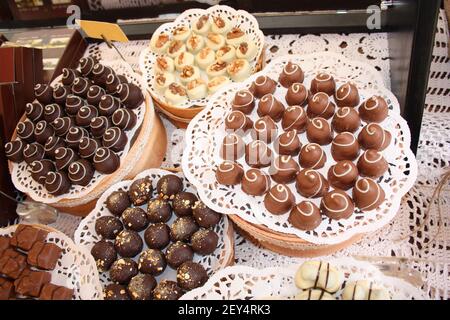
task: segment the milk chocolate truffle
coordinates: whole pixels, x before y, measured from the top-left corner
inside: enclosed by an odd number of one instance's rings
[[[138,274],[138,266],[136,262],[129,258],[122,258],[115,261],[111,267],[109,274],[112,281],[119,284],[127,284],[134,276]]]
[[[31,143],[35,141],[34,136],[35,125],[30,121],[28,120],[24,120],[26,121],[20,122],[18,123],[16,127],[16,131],[19,138],[26,142]]]
[[[55,161],[57,170],[67,170],[71,164],[79,159],[78,154],[77,154],[71,149],[62,147],[55,150]]]
[[[131,279],[127,287],[128,292],[132,300],[151,300],[153,295],[153,289],[156,287],[157,283],[155,279],[152,275],[144,274],[138,274]]]
[[[54,136],[54,132],[53,128],[45,121],[43,120],[39,122],[38,122],[35,127],[34,134],[35,140],[42,145],[45,145],[46,141],[51,137]]]
[[[79,71],[72,69],[67,68],[63,68],[62,71],[62,78],[61,80],[64,85],[69,86],[73,83],[75,79],[81,75]]]
[[[67,174],[62,171],[58,171],[56,172],[49,172],[47,175],[45,182],[45,187],[48,192],[53,195],[58,196],[66,193],[70,190],[71,184],[71,183],[67,175]]]
[[[322,174],[315,170],[311,169],[304,169],[299,172],[296,178],[296,188],[299,194],[307,198],[314,198],[321,197],[328,191],[329,187],[329,182],[324,178]]]
[[[122,214],[122,220],[126,228],[139,232],[145,229],[148,225],[148,221],[146,213],[142,208],[136,207],[132,207],[134,208],[127,208]]]
[[[130,298],[127,291],[127,288],[123,285],[113,283],[105,286],[104,291],[104,299],[107,300],[113,300],[117,301],[130,300]]]
[[[171,206],[167,200],[156,198],[158,199],[153,199],[149,200],[147,208],[147,215],[149,222],[154,223],[162,222],[166,222],[171,218],[172,214]]]
[[[171,244],[170,244],[166,251],[166,260],[169,266],[175,269],[183,263],[187,261],[191,261],[193,259],[194,253],[191,248],[190,246],[183,242],[179,241],[176,242]]]
[[[25,112],[28,119],[35,123],[38,122],[43,119],[44,111],[44,107],[40,102],[36,101],[35,102],[26,104]]]
[[[378,183],[371,179],[363,178],[357,181],[353,189],[353,200],[355,203],[355,205],[363,211],[368,211],[373,210],[377,208],[384,202],[385,198],[385,192]]]
[[[355,84],[351,82],[347,82],[338,88],[335,94],[335,100],[338,107],[344,107],[346,106],[351,107],[355,107],[359,104],[360,100],[359,93],[357,88]]]
[[[254,169],[252,168],[245,172],[241,183],[242,191],[250,195],[256,196],[260,196],[266,193],[270,188],[271,184],[271,180],[269,176],[262,171],[258,169]]]
[[[160,250],[152,249],[147,249],[140,254],[138,262],[138,267],[140,272],[156,276],[164,272],[166,268],[167,264],[166,259],[164,255]]]
[[[200,227],[207,228],[211,228],[218,224],[221,219],[221,214],[207,207],[206,206],[202,201],[198,201],[194,206],[193,211],[193,216],[195,220]]]
[[[264,204],[267,210],[273,214],[280,215],[285,213],[290,210],[295,203],[295,199],[291,191],[286,185],[282,184],[277,184],[269,190],[266,194],[264,198]]]
[[[272,94],[275,92],[277,84],[274,80],[266,76],[262,75],[258,77],[257,77],[253,83],[252,86],[254,93],[253,93],[255,97],[260,98],[267,94]]]
[[[177,282],[180,287],[185,290],[192,290],[196,288],[201,287],[208,280],[208,276],[206,271],[203,266],[197,263],[191,261],[187,261],[178,267],[177,272]]]
[[[140,88],[134,84],[132,83],[121,83],[117,88],[117,94],[121,101],[125,106],[126,107],[130,109],[134,109],[140,106],[144,101],[144,97]]]
[[[13,141],[6,143],[4,149],[5,149],[5,153],[7,157],[10,161],[18,163],[24,160],[23,154],[23,150],[24,150],[26,145],[21,139]]]
[[[217,167],[216,172],[216,178],[219,183],[225,185],[236,185],[240,183],[244,174],[244,170],[240,164],[232,161],[224,161]]]
[[[115,248],[117,252],[120,256],[125,257],[131,258],[135,256],[142,251],[143,246],[143,242],[141,238],[138,233],[132,230],[122,230],[117,236],[115,240]]]
[[[298,139],[298,134],[297,130],[294,129],[289,131],[285,132],[278,137],[274,144],[277,150],[280,155],[287,155],[294,156],[298,154],[302,146],[302,145],[299,138]]]
[[[97,59],[93,57],[90,56],[85,58],[80,59],[79,64],[82,76],[91,76],[93,69],[97,62]]]
[[[300,165],[304,168],[315,169],[319,169],[323,167],[326,162],[327,157],[323,150],[318,144],[314,143],[309,143],[304,145],[301,150],[299,156],[299,161]]]
[[[270,116],[267,115],[255,121],[253,127],[251,131],[251,135],[253,139],[258,140],[265,141],[263,142],[269,143],[273,141],[276,137],[277,135],[277,127],[274,121]]]
[[[289,106],[293,106],[295,105],[302,106],[306,104],[308,96],[308,92],[306,88],[303,84],[299,83],[293,83],[288,89],[285,98],[286,101]]]
[[[236,160],[242,157],[245,151],[245,145],[242,139],[239,135],[235,133],[231,133],[224,137],[221,150],[221,154],[220,155],[223,159],[228,160]]]
[[[132,111],[128,109],[123,109],[123,108],[116,111],[115,111],[112,117],[112,123],[116,126],[125,131],[130,130],[135,127],[135,126],[137,122],[137,118],[136,114]]]
[[[361,176],[365,176],[373,178],[377,178],[383,175],[388,169],[388,163],[380,152],[376,150],[372,149],[368,149],[362,154],[358,160],[357,165],[359,172]]]
[[[106,84],[107,78],[110,74],[114,74],[114,71],[109,67],[99,63],[98,63],[96,64],[95,64],[93,69],[92,72],[92,77],[95,83],[100,86],[105,86]]]
[[[332,120],[332,126],[333,130],[339,133],[344,132],[349,132],[353,133],[358,130],[361,124],[360,118],[358,112],[354,108],[348,107],[342,107],[337,110]]]
[[[245,134],[253,125],[253,121],[242,112],[240,111],[235,110],[228,114],[228,115],[225,120],[225,125],[226,129],[237,133],[238,134]]]
[[[298,164],[291,156],[287,155],[281,155],[275,159],[270,168],[269,171],[273,180],[278,183],[287,184],[293,182],[295,179],[296,175],[300,169]]]
[[[361,119],[367,122],[375,122],[379,123],[386,119],[388,115],[388,106],[384,98],[380,96],[373,96],[362,103],[358,110],[360,115]]]
[[[79,146],[80,142],[82,138],[89,137],[89,133],[88,132],[85,128],[79,127],[71,127],[68,132],[66,136],[66,143],[69,147],[74,149],[77,150]]]
[[[95,155],[93,160],[94,166],[96,170],[103,174],[110,174],[114,172],[119,168],[120,164],[120,159],[118,155],[109,149],[101,147],[97,151]]]
[[[108,94],[109,95],[103,95],[100,100],[99,105],[99,112],[101,116],[104,116],[109,117],[113,115],[115,111],[119,109],[121,105],[120,100],[117,98],[113,96]]]
[[[102,145],[105,147],[110,149],[115,152],[119,152],[123,150],[128,142],[128,139],[126,135],[120,128],[116,127],[111,127],[106,130],[103,137],[102,141]]]
[[[34,93],[36,98],[41,104],[45,105],[49,104],[53,102],[53,88],[50,86],[46,84],[36,84],[34,88]]]
[[[289,61],[284,67],[280,75],[278,80],[282,86],[286,88],[290,87],[293,83],[302,83],[304,79],[304,74],[300,66]]]
[[[58,118],[54,120],[51,124],[54,130],[56,135],[61,137],[65,137],[71,128],[74,127],[74,122],[72,118],[65,116],[67,117]]]
[[[245,89],[241,90],[236,93],[232,102],[232,110],[239,111],[240,111],[245,114],[249,114],[253,111],[255,104],[255,100],[253,94],[248,90]]]
[[[308,117],[307,119],[306,113],[302,107],[300,106],[291,106],[287,107],[283,115],[282,120],[282,126],[285,131],[291,130],[294,129],[298,131],[300,133],[305,131]]]
[[[312,94],[314,94],[318,92],[323,92],[330,96],[332,96],[335,94],[336,86],[334,78],[329,74],[323,72],[319,72],[311,81],[311,83],[310,90]]]
[[[41,145],[37,143],[31,143],[33,144],[26,145],[24,149],[23,150],[23,157],[26,162],[26,163],[30,164],[35,161],[41,160],[44,158],[45,152],[44,147]]]
[[[104,89],[103,88],[96,85],[91,85],[93,86],[90,86],[88,91],[87,94],[87,100],[88,104],[95,106],[96,106],[100,103],[101,99],[101,97],[105,95],[106,93]]]
[[[306,231],[313,230],[319,226],[322,220],[320,210],[315,204],[310,201],[303,201],[298,204],[292,208],[288,220],[295,228]]]
[[[113,243],[105,240],[101,240],[94,245],[91,250],[91,255],[94,257],[97,267],[101,273],[109,270],[112,265],[117,258],[117,254],[114,247]]]
[[[173,210],[177,216],[184,216],[191,215],[194,204],[198,201],[198,199],[196,195],[190,192],[181,192],[177,194],[173,198],[172,202],[172,206]]]
[[[165,279],[158,283],[156,287],[153,291],[153,299],[156,300],[178,300],[183,294],[183,290],[179,287],[178,286],[176,282]]]
[[[359,153],[359,144],[353,134],[349,132],[343,132],[336,135],[332,142],[331,149],[331,153],[335,161],[346,160],[354,160],[358,157]]]
[[[184,216],[176,218],[172,224],[170,228],[170,236],[172,241],[185,241],[185,242],[189,241],[193,233],[198,230],[198,226],[192,216]]]
[[[330,185],[338,189],[347,190],[353,187],[358,177],[359,172],[356,166],[352,161],[346,160],[341,160],[335,164],[330,167],[327,174]]]
[[[129,189],[129,196],[133,205],[138,206],[142,205],[150,200],[152,195],[153,190],[152,183],[152,182],[149,176],[143,178],[135,180],[131,185]]]
[[[306,134],[309,141],[321,145],[327,145],[332,141],[333,137],[333,133],[329,124],[324,118],[318,117],[309,121],[306,128]]]
[[[80,156],[84,159],[92,160],[94,157],[97,150],[97,149],[101,147],[100,143],[97,140],[85,137],[80,140],[79,148],[79,152]]]
[[[260,117],[268,116],[272,119],[277,122],[281,119],[284,113],[285,109],[282,103],[278,100],[271,94],[265,94],[260,100],[258,105],[257,112]]]
[[[92,119],[98,116],[98,109],[91,105],[88,105],[86,106],[81,107],[76,116],[75,121],[78,126],[85,127],[89,127]]]
[[[107,93],[111,94],[115,94],[117,91],[117,89],[118,85],[122,83],[119,77],[114,73],[112,73],[107,76],[106,81],[105,88]]]
[[[246,145],[245,152],[245,160],[248,165],[255,168],[259,168],[266,167],[270,165],[273,157],[272,151],[267,145],[267,144],[259,140],[255,140],[257,141],[253,141]]]
[[[91,163],[84,159],[71,163],[68,169],[68,174],[69,178],[73,184],[77,185],[86,186],[90,183],[93,177],[95,171]]]
[[[219,239],[217,233],[209,229],[204,229],[202,228],[194,233],[191,238],[192,249],[197,253],[203,255],[208,255],[213,253],[217,247]]]
[[[71,90],[69,86],[59,85],[54,89],[53,94],[54,101],[58,104],[63,105],[65,105],[67,97],[71,92]]]
[[[104,116],[100,116],[92,119],[90,125],[90,129],[93,137],[96,138],[102,138],[105,132],[108,128],[112,127],[112,122],[108,118]]]
[[[55,171],[55,167],[53,162],[47,159],[42,159],[44,160],[35,161],[30,164],[30,169],[32,178],[36,181],[41,184],[45,184],[47,173]]]
[[[170,229],[166,224],[162,223],[157,223],[149,226],[145,231],[144,235],[144,239],[148,247],[152,249],[159,249],[161,250],[167,246],[170,242]]]
[[[318,92],[308,98],[308,107],[307,112],[309,117],[312,118],[317,117],[321,117],[325,119],[330,119],[334,114],[336,105],[331,101],[331,98],[327,94],[322,92]]]
[[[173,199],[175,195],[176,194],[182,191],[183,187],[183,182],[181,178],[176,175],[172,174],[170,174],[163,176],[157,183],[157,193],[161,198],[166,199]]]
[[[116,217],[112,216],[101,216],[96,220],[95,225],[95,230],[97,234],[101,236],[105,239],[114,240],[119,233],[120,232],[124,229],[122,222]]]
[[[338,189],[336,189],[326,193],[321,200],[320,207],[323,213],[328,217],[334,220],[347,219],[353,214],[354,210],[354,204],[350,197],[343,191]]]
[[[74,95],[82,97],[82,98],[86,98],[88,94],[89,90],[91,86],[91,82],[87,79],[85,78],[79,77],[74,80],[71,90]]]
[[[385,130],[379,125],[375,123],[370,123],[364,127],[361,131],[358,136],[358,140],[360,144],[363,149],[374,149],[380,151],[386,149],[389,145],[391,141],[391,135],[389,131]]]
[[[131,204],[128,194],[126,191],[114,191],[107,197],[106,202],[106,206],[109,211],[113,214],[117,216],[121,216],[121,215],[125,209],[129,207]]]

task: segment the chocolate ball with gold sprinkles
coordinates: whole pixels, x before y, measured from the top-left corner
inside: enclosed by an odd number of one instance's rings
[[[192,209],[194,205],[198,200],[197,196],[194,194],[190,192],[180,192],[174,196],[174,198],[172,201],[172,207],[174,212],[178,217],[183,216],[192,215]]]
[[[172,224],[170,228],[170,236],[172,241],[190,241],[191,236],[197,231],[199,227],[192,216],[183,216],[176,219]]]
[[[132,300],[151,300],[153,295],[153,289],[156,287],[157,283],[155,279],[152,275],[144,274],[138,274],[131,279],[127,287],[128,292]]]
[[[180,287],[185,290],[192,290],[201,286],[208,280],[208,276],[206,271],[204,267],[198,263],[190,261],[187,261],[180,266],[177,270],[177,282]]]
[[[196,253],[203,255],[207,255],[213,253],[217,247],[219,238],[216,232],[209,229],[202,228],[194,233],[191,238],[191,242],[192,248]]]
[[[158,283],[156,287],[153,291],[153,299],[156,300],[178,300],[183,294],[183,290],[178,286],[176,282],[165,279]]]
[[[138,274],[138,266],[136,262],[129,258],[122,258],[115,261],[111,267],[109,274],[112,281],[119,284],[128,284],[133,277]]]
[[[173,199],[175,195],[183,190],[183,183],[180,177],[177,176],[173,174],[163,176],[158,182],[157,185],[157,193],[161,198],[168,199]]]
[[[162,249],[166,247],[170,242],[170,228],[166,224],[162,223],[156,223],[149,226],[145,231],[144,235],[144,239],[148,247],[152,249]]]
[[[167,264],[174,269],[175,269],[183,263],[187,261],[191,261],[194,257],[194,253],[191,247],[187,244],[181,241],[177,241],[169,245],[165,253]]]
[[[133,182],[130,187],[128,192],[131,200],[132,204],[136,206],[140,206],[149,201],[151,198],[153,190],[152,183],[150,177],[146,177],[144,178],[138,179]]]
[[[150,274],[156,276],[162,274],[166,268],[167,264],[166,259],[164,255],[160,250],[154,249],[147,249],[141,253],[139,257],[138,264],[139,271],[146,274]]]
[[[107,300],[119,300],[117,301],[124,300],[130,300],[126,287],[122,285],[112,283],[114,284],[109,284],[105,287],[103,291],[104,293],[104,299]]]
[[[131,205],[131,201],[130,200],[127,192],[125,191],[119,190],[121,191],[115,191],[113,192],[107,197],[106,202],[106,206],[109,211],[113,214],[117,216],[121,216],[123,212],[126,209]]]
[[[148,202],[147,209],[147,216],[150,223],[153,223],[166,222],[170,219],[172,215],[172,211],[171,206],[167,200],[163,199],[155,198],[157,199],[152,199]]]
[[[122,230],[117,236],[115,240],[115,248],[118,254],[123,257],[131,258],[135,256],[141,252],[143,247],[143,242],[139,234],[132,230]]]
[[[109,270],[112,265],[117,258],[117,254],[114,247],[114,244],[105,240],[100,240],[99,242],[95,243],[91,250],[91,254],[94,258],[98,269],[101,273]]]
[[[193,215],[198,225],[205,228],[210,228],[215,226],[221,219],[221,214],[214,211],[206,206],[202,201],[198,201],[194,206],[193,211]]]
[[[122,220],[126,228],[133,230],[138,232],[144,230],[148,225],[148,221],[146,212],[141,208],[137,207],[133,207],[131,208],[127,208],[122,214]]]
[[[106,239],[114,240],[119,233],[120,232],[124,229],[122,222],[116,217],[112,216],[102,216],[97,219],[95,223],[95,229],[96,233]]]

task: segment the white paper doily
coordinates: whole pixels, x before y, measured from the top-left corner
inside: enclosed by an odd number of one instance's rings
[[[77,300],[97,300],[102,298],[102,288],[100,284],[99,277],[97,270],[96,264],[92,256],[82,248],[74,244],[72,240],[61,232],[49,232],[46,239],[46,243],[53,243],[59,246],[62,250],[62,257],[59,259],[55,268],[51,273],[51,283],[58,285],[67,287],[74,290],[74,298]],[[0,235],[5,236],[12,236],[18,225],[14,225],[0,230]]]
[[[268,297],[288,299],[293,299],[301,290],[295,286],[294,277],[300,265],[293,265],[285,267],[277,267],[262,269],[258,269],[246,266],[236,265],[222,270],[213,275],[204,286],[191,291],[181,297],[182,300],[234,300],[267,299]],[[376,267],[366,262],[357,261],[351,258],[341,258],[326,260],[332,265],[341,270],[344,274],[345,279],[341,289],[336,292],[333,296],[340,300],[343,289],[347,281],[366,280],[373,281],[374,283],[383,287],[388,291],[392,299],[397,300],[421,300],[425,299],[423,292],[401,279],[383,275]]]
[[[230,7],[222,5],[217,5],[204,10],[202,9],[190,9],[185,11],[176,18],[174,22],[161,25],[153,34],[159,34],[163,32],[169,34],[177,27],[181,25],[186,25],[190,27],[199,17],[206,14],[211,17],[219,16],[224,19],[230,21],[233,26],[240,27],[255,44],[257,48],[257,53],[254,59],[249,63],[255,73],[255,68],[264,48],[264,35],[260,29],[257,21],[252,15],[245,11],[241,10],[236,10]],[[161,93],[155,86],[155,75],[154,66],[157,58],[161,54],[154,53],[148,45],[142,53],[140,57],[140,69],[144,76],[149,91],[153,97],[157,97],[161,101],[166,101],[165,97]],[[176,107],[181,109],[195,106],[201,106],[206,105],[210,97],[209,95],[205,98],[196,100],[188,100]],[[202,78],[207,77],[204,74]]]
[[[95,222],[99,217],[111,215],[105,204],[106,199],[113,191],[120,190],[127,191],[133,180],[127,180],[118,183],[109,188],[98,201],[96,207],[86,218],[82,220],[74,234],[75,243],[83,247],[90,252],[94,244],[102,239],[97,234],[95,230]],[[215,226],[214,231],[219,235],[219,240],[217,248],[213,254],[204,256],[194,254],[194,261],[203,265],[209,274],[213,273],[224,268],[231,259],[234,253],[234,233],[230,234],[229,229],[231,225],[227,217],[223,216],[220,222]],[[143,178],[148,176],[152,181],[153,188],[156,189],[156,183],[162,176],[174,173],[159,169],[149,169],[137,175],[135,179]],[[176,270],[167,267],[163,274],[159,275],[156,279],[176,279]],[[196,189],[179,173],[178,176],[183,179],[184,190],[190,192],[197,193]],[[100,280],[103,285],[110,283],[109,272],[100,273]],[[176,217],[174,214],[168,224],[170,225]],[[143,251],[147,249],[145,242],[144,243]],[[141,207],[146,211],[146,205]],[[143,235],[144,231],[139,234]]]
[[[13,168],[11,175],[13,183],[17,189],[29,195],[36,201],[44,203],[55,203],[63,199],[77,199],[82,198],[88,194],[98,186],[103,180],[109,176],[95,171],[93,178],[87,186],[72,185],[68,193],[58,196],[51,195],[42,184],[40,184],[32,178],[31,173],[28,169],[28,164],[24,161],[17,163],[11,163]],[[139,86],[145,97],[145,85],[142,76],[133,71],[130,65],[120,60],[110,61],[104,60],[102,64],[109,66],[117,73],[126,76],[128,81]],[[153,110],[149,111],[146,106],[145,100],[138,108],[131,110],[136,114],[137,118],[136,124],[131,130],[125,131],[128,141],[123,151],[117,153],[120,158],[122,166],[131,147],[134,137],[140,129],[144,119],[146,112],[153,112]],[[61,83],[62,75],[60,75],[50,84],[54,87]]]
[[[373,231],[387,224],[396,214],[400,204],[401,197],[412,187],[417,175],[417,166],[414,156],[409,148],[410,142],[409,128],[399,114],[399,105],[392,93],[384,88],[381,78],[376,71],[369,66],[348,60],[337,54],[327,53],[319,53],[310,55],[281,57],[273,60],[264,70],[248,79],[242,84],[235,84],[215,94],[210,100],[207,107],[190,123],[186,133],[186,147],[183,157],[182,166],[186,176],[198,189],[201,199],[214,210],[227,214],[237,214],[248,222],[265,225],[272,229],[283,233],[294,234],[307,241],[318,244],[330,244],[343,242],[355,234]],[[393,135],[391,145],[382,152],[389,164],[389,169],[378,181],[386,193],[386,200],[378,209],[367,212],[356,211],[349,219],[337,221],[324,217],[320,226],[312,231],[302,231],[295,228],[287,221],[288,215],[272,215],[264,208],[263,197],[251,197],[242,192],[241,186],[226,186],[218,184],[215,177],[215,168],[223,161],[219,156],[223,138],[226,134],[224,119],[231,109],[231,100],[239,89],[250,84],[257,76],[264,74],[276,80],[287,60],[299,64],[305,73],[305,85],[308,89],[310,81],[319,71],[325,70],[333,75],[338,85],[350,80],[357,84],[362,101],[375,94],[384,97],[390,109],[388,118],[381,125]],[[325,177],[328,169],[334,163],[329,145],[322,147],[327,154],[327,163],[320,171]],[[280,101],[284,101],[286,89],[278,85],[275,95]],[[295,191],[295,182],[289,185],[298,202],[303,198]],[[304,133],[299,136],[303,144],[308,143]],[[243,141],[247,143],[252,140],[248,135]],[[255,108],[251,119],[257,119]],[[240,161],[246,170],[248,166],[244,162]],[[319,199],[314,199],[317,205],[321,204]],[[280,134],[282,129],[278,123]]]

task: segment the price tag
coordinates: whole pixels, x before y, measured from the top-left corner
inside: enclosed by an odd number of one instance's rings
[[[76,20],[77,24],[81,27],[88,37],[98,39],[113,41],[125,42],[129,41],[127,37],[123,31],[118,24],[112,23],[84,20]]]

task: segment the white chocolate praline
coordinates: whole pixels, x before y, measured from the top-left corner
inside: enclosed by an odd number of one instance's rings
[[[227,67],[227,71],[232,80],[238,82],[244,81],[246,79],[251,75],[251,69],[250,65],[248,61],[244,59],[237,59],[230,63]]]
[[[301,292],[296,295],[295,300],[336,300],[332,295],[323,290],[317,289],[310,289]]]
[[[172,40],[167,47],[167,48],[166,52],[169,57],[174,59],[175,58],[181,53],[184,52],[186,52],[186,45],[181,41],[176,40]]]
[[[205,98],[207,96],[208,92],[207,86],[204,80],[200,78],[188,82],[187,85],[187,93],[190,99],[193,100]]]
[[[156,72],[160,73],[169,72],[174,72],[175,68],[174,66],[174,62],[172,58],[165,56],[161,57],[156,58],[155,67]]]
[[[205,46],[205,42],[204,37],[201,36],[196,34],[192,34],[187,40],[186,42],[186,46],[187,50],[193,53],[197,53],[199,51]]]
[[[166,72],[165,73],[161,73],[156,75],[155,78],[155,86],[158,90],[162,91],[166,89],[171,83],[175,82],[175,77],[172,73]]]
[[[183,42],[191,35],[191,31],[189,27],[187,26],[182,25],[175,28],[172,33],[173,37],[174,40],[183,41]]]
[[[194,57],[191,53],[187,52],[181,52],[174,60],[174,62],[176,70],[180,71],[186,66],[193,66],[194,64]]]
[[[225,75],[227,74],[227,63],[225,62],[220,61],[216,61],[210,65],[206,68],[206,73],[209,78],[212,78]]]
[[[246,40],[248,41],[242,42],[236,47],[236,57],[240,59],[253,60],[255,57],[257,53],[257,48],[254,42],[250,40]]]
[[[240,43],[248,41],[247,40],[247,36],[244,31],[237,27],[230,29],[230,33],[229,31],[226,36],[226,40],[227,44],[234,46],[238,46]]]
[[[195,60],[197,64],[201,69],[205,69],[215,61],[215,55],[214,51],[210,48],[209,47],[205,47],[198,52],[195,58]]]
[[[357,281],[347,282],[344,288],[342,295],[342,300],[390,300],[391,298],[389,293],[386,289],[367,280],[359,280]]]
[[[211,79],[208,83],[208,90],[210,94],[213,94],[214,93],[222,87],[226,85],[231,82],[230,78],[229,78],[225,76],[221,76]]]
[[[298,288],[302,289],[319,288],[327,291],[328,292],[335,292],[339,290],[343,282],[344,278],[342,272],[327,262],[320,261],[314,260],[310,260],[305,262],[300,266],[295,275],[295,283]]]
[[[170,37],[168,34],[162,33],[158,33],[160,34],[153,34],[153,35],[150,41],[150,47],[153,51],[157,53],[161,53],[165,52],[169,45],[170,41]]]
[[[224,34],[228,33],[231,30],[232,26],[231,21],[225,18],[223,18],[218,16],[212,18],[211,29],[211,30],[213,33]]]
[[[224,36],[221,35],[216,33],[208,33],[206,37],[206,46],[210,48],[215,51],[219,49],[225,45],[226,43]]]
[[[174,105],[178,105],[182,103],[188,99],[187,94],[185,89],[182,85],[175,83],[171,83],[165,91],[164,95],[168,102]]]
[[[181,71],[179,77],[182,83],[186,83],[198,78],[200,78],[200,72],[197,66],[187,65]]]
[[[229,63],[236,57],[236,50],[233,46],[229,45],[226,45],[217,50],[216,55],[216,60],[224,62]]]
[[[208,33],[210,29],[211,23],[210,19],[208,15],[205,15],[201,16],[192,23],[191,27],[193,32],[202,35],[204,35]]]

